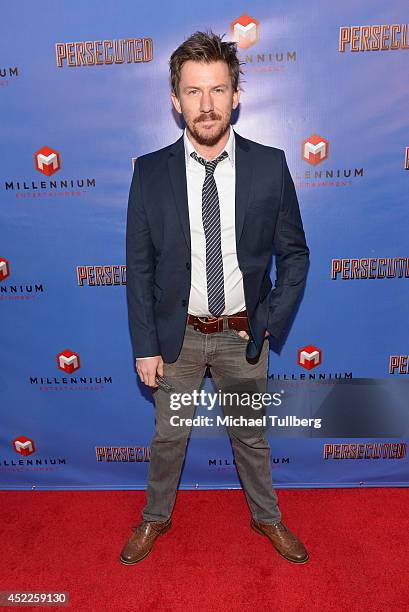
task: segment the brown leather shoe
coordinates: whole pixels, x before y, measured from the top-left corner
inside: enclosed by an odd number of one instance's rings
[[[171,518],[164,522],[155,522],[143,520],[137,526],[132,528],[134,532],[122,550],[120,556],[120,561],[125,564],[134,564],[142,560],[151,552],[154,542],[159,535],[163,534],[170,529],[171,525]]]
[[[258,522],[252,519],[251,523],[251,527],[257,532],[268,537],[277,551],[287,560],[296,563],[304,563],[310,558],[304,546],[292,532],[280,521],[277,525]]]

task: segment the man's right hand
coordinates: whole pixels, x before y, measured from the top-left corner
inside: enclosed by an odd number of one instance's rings
[[[163,376],[163,360],[161,356],[155,356],[147,358],[140,359],[136,359],[136,369],[139,376],[142,382],[149,386],[154,388],[158,387],[158,386],[155,380],[157,373],[159,376]]]

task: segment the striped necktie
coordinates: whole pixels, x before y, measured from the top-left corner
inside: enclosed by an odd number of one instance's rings
[[[221,245],[221,233],[220,212],[217,186],[214,177],[214,172],[218,163],[229,156],[225,150],[215,159],[211,161],[207,161],[198,155],[194,150],[191,155],[194,159],[205,167],[206,173],[202,189],[202,218],[206,244],[206,273],[207,285],[208,307],[210,313],[215,316],[220,316],[225,307],[223,264]]]

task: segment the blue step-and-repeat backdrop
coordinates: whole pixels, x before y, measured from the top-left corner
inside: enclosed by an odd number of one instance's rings
[[[0,486],[4,489],[129,489],[145,487],[155,413],[150,390],[138,382],[133,363],[127,318],[125,248],[126,211],[134,158],[178,140],[182,130],[170,106],[168,60],[172,51],[194,31],[210,29],[238,42],[243,74],[241,105],[233,127],[244,137],[284,149],[298,194],[311,260],[306,290],[283,350],[269,352],[269,384],[286,396],[287,415],[278,406],[268,434],[272,450],[273,481],[276,487],[408,486],[409,482],[407,443],[409,436],[408,280],[409,276],[409,112],[409,7],[404,0],[381,3],[365,0],[355,3],[293,0],[191,3],[90,1],[34,2],[20,0],[2,5],[0,70],[1,140],[0,330],[0,395],[1,413]],[[240,486],[227,433],[216,435],[195,426],[188,448],[180,488],[232,488]],[[201,405],[196,415],[206,415],[208,407]],[[213,389],[210,375],[203,388]]]

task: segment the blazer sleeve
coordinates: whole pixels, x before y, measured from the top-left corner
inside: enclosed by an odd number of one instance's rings
[[[269,296],[269,309],[267,329],[277,342],[281,343],[285,335],[298,301],[303,293],[309,262],[309,249],[307,245],[294,184],[289,171],[284,151],[282,151],[282,182],[280,208],[274,236],[274,241],[276,269],[276,278],[275,285]]]
[[[151,239],[150,230],[143,201],[140,162],[138,158],[135,163],[128,201],[126,235],[127,296],[128,316],[134,359],[160,355],[160,351],[155,322],[153,292],[155,261],[154,246]]]

